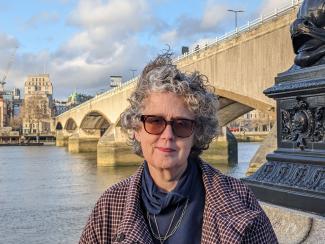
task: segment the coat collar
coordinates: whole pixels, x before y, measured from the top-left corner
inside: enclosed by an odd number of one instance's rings
[[[246,228],[261,211],[259,210],[250,210],[239,197],[230,187],[227,181],[228,177],[224,176],[217,170],[203,161],[199,160],[199,165],[202,171],[202,177],[206,195],[203,219],[202,236],[202,243],[216,243],[220,242],[225,243],[221,241],[229,235],[223,235],[231,231],[233,234],[234,244],[242,239]],[[145,220],[143,211],[140,204],[141,200],[140,194],[141,190],[141,178],[143,171],[143,166],[142,164],[131,178],[124,210],[123,216],[117,231],[117,237],[124,237],[122,238],[115,238],[121,243],[144,243],[152,244],[153,242]]]
[[[202,172],[203,184],[206,192],[203,224],[202,243],[228,243],[229,239],[229,235],[224,233],[232,232],[232,243],[240,243],[246,229],[261,212],[261,210],[250,210],[248,207],[236,192],[232,188],[229,184],[229,177],[223,175],[216,169],[201,160],[199,162]],[[217,238],[211,242],[211,236]],[[205,242],[204,240],[210,240],[209,242]],[[208,226],[210,228],[204,228]]]
[[[117,231],[117,238],[115,239],[119,239],[118,237],[121,236],[123,237],[121,241],[117,240],[121,243],[146,243],[150,244],[153,243],[145,220],[143,211],[140,204],[141,200],[140,196],[141,188],[141,177],[143,172],[144,166],[142,164],[131,178],[127,194],[127,198],[125,203],[124,212],[122,219]]]

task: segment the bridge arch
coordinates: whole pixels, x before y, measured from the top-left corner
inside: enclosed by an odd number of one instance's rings
[[[69,118],[66,123],[64,127],[64,129],[70,132],[75,131],[77,128],[77,124],[74,119],[70,118]]]
[[[252,111],[252,109],[257,109],[272,116],[274,116],[274,105],[272,104],[266,103],[257,99],[256,98],[247,96],[230,91],[222,89],[215,88],[215,91],[217,95],[224,98],[243,105],[243,106],[250,107]]]
[[[218,116],[219,124],[220,126],[224,126],[241,116],[253,110],[254,108],[238,102],[230,99],[229,98],[221,97],[219,95],[219,105]]]
[[[100,136],[102,136],[112,123],[111,122],[102,112],[98,111],[94,110],[96,111],[92,111],[86,114],[82,120],[80,126],[80,128],[88,134],[94,134],[92,133],[96,130],[100,130]]]
[[[62,124],[60,123],[62,122],[58,122],[56,126],[56,130],[62,130],[63,128]]]

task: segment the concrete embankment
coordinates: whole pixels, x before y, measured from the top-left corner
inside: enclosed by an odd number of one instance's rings
[[[318,244],[325,243],[325,218],[317,215],[312,214],[286,208],[261,202],[262,207],[266,213],[270,220],[277,237],[280,244]]]

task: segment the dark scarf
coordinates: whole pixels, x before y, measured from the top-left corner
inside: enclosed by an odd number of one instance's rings
[[[176,213],[175,219],[178,220],[187,202],[188,203],[183,220],[175,233],[163,243],[168,244],[175,243],[179,244],[196,243],[201,243],[201,241],[205,193],[201,173],[196,161],[197,160],[189,160],[187,168],[181,177],[174,190],[168,193],[160,191],[153,181],[146,162],[145,161],[144,170],[142,177],[142,185],[141,196],[145,214],[148,212],[151,214],[149,222],[154,223],[153,214],[156,214],[157,221],[161,234],[165,234],[171,222],[173,214]],[[153,239],[154,244],[160,244],[160,241],[154,238]],[[156,227],[152,224],[152,229],[157,233]]]
[[[158,214],[168,207],[176,205],[186,200],[189,196],[190,190],[192,186],[193,180],[197,174],[197,170],[195,170],[195,166],[189,163],[185,171],[178,182],[174,190],[170,192],[164,192],[159,189],[155,184],[150,174],[148,166],[146,160],[144,163],[144,171],[142,177],[142,194],[141,192],[143,202],[146,209],[150,214]]]

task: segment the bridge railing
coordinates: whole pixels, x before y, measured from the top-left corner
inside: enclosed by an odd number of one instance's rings
[[[84,102],[72,108],[57,116],[57,118],[61,118],[60,117],[65,115],[66,114],[74,111],[79,109],[79,108],[84,106],[91,105],[92,102],[100,100],[101,98],[110,96],[114,95],[127,87],[135,84],[135,83],[138,79],[138,77],[136,77],[126,82],[121,84],[121,85],[110,90],[104,92],[95,96],[95,97]]]
[[[262,15],[258,18],[252,21],[248,21],[246,24],[231,31],[226,33],[220,37],[216,37],[214,41],[208,42],[205,43],[198,48],[194,48],[189,52],[179,56],[174,59],[173,62],[177,62],[182,59],[192,55],[201,51],[202,50],[230,39],[235,37],[242,33],[249,31],[251,28],[256,27],[267,21],[272,19],[289,11],[293,8],[301,4],[303,0],[289,0],[287,4],[279,8],[277,8],[272,12],[266,15]],[[137,81],[139,77],[135,77],[119,86],[100,94],[89,100],[61,114],[57,118],[65,115],[66,113],[71,112],[75,110],[78,110],[81,106],[85,106],[104,97],[110,96],[114,95],[129,86],[133,85]]]
[[[263,14],[258,18],[252,21],[248,21],[247,24],[244,25],[224,34],[224,35],[215,38],[215,40],[210,42],[206,42],[200,45],[199,44],[199,48],[194,48],[188,52],[175,58],[173,62],[177,62],[184,58],[185,58],[199,52],[204,49],[211,46],[218,44],[227,40],[235,37],[242,33],[249,31],[250,29],[258,26],[264,23],[265,22],[275,18],[289,11],[293,8],[299,5],[304,1],[302,0],[289,0],[288,3],[283,6],[280,7],[275,9],[270,13],[263,15]]]

